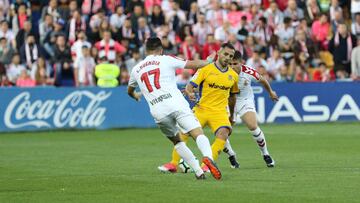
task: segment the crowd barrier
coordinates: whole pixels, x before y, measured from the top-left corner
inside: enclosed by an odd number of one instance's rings
[[[127,96],[126,87],[110,88],[57,88],[53,87],[19,88],[12,87],[10,88],[0,88],[0,132],[48,130],[61,129],[82,129],[91,128],[98,129],[121,128],[141,128],[156,127],[151,116],[145,98],[138,103]],[[265,90],[260,86],[254,86],[254,90],[259,122],[264,123],[320,122],[339,121],[360,121],[360,83],[347,82],[335,83],[279,83],[271,84],[280,97],[279,101],[275,103],[270,100]]]

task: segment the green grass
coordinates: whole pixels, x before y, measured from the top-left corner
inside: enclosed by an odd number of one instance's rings
[[[162,137],[158,129],[136,129],[101,131],[79,131],[28,133],[8,133],[0,135],[0,202],[115,202],[182,202],[288,202],[359,202],[360,176],[360,123],[348,124],[268,125],[261,126],[267,137],[269,149],[277,164],[275,168],[270,169],[266,167],[254,142],[244,126],[236,127],[231,139],[233,147],[237,152],[242,168],[238,170],[230,169],[226,156],[222,154],[218,163],[224,178],[219,182],[209,176],[206,181],[196,181],[193,174],[163,174],[157,171],[158,165],[169,161],[172,147],[169,141]],[[199,154],[192,140],[189,144],[198,156]]]

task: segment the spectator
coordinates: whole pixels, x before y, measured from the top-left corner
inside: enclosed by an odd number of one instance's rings
[[[360,80],[360,40],[358,37],[357,42],[357,46],[352,50],[351,61],[351,78],[354,80]]]
[[[344,22],[343,15],[341,10],[336,10],[334,13],[334,18],[331,22],[332,30],[333,33],[336,33],[337,31],[338,25]]]
[[[30,34],[33,34],[34,36],[38,36],[34,34],[36,33],[32,31],[32,25],[30,21],[26,21],[25,23],[24,21],[24,25],[23,29],[22,29],[17,33],[16,38],[16,49],[19,50],[24,43],[26,39],[26,36]]]
[[[276,49],[280,50],[279,39],[277,35],[273,34],[270,39],[269,44],[268,42],[268,46],[266,46],[266,53],[267,57],[271,57],[273,55],[273,51]]]
[[[277,4],[274,0],[270,2],[270,7],[265,11],[264,16],[267,20],[269,25],[274,29],[275,29],[276,25],[283,23],[283,18],[284,18],[283,14],[279,9]]]
[[[12,22],[12,30],[16,36],[17,32],[18,34],[18,31],[24,28],[25,22],[30,21],[30,16],[27,15],[26,10],[26,6],[23,4],[21,4],[18,9],[18,10],[17,14],[13,17]]]
[[[113,13],[110,18],[110,23],[111,29],[113,33],[117,33],[119,29],[123,26],[124,22],[126,19],[126,15],[124,14],[124,10],[122,6],[117,6],[116,9],[116,13]]]
[[[197,23],[198,16],[200,13],[197,2],[192,2],[190,7],[190,11],[187,14],[187,24],[193,25]]]
[[[86,20],[87,21],[93,14],[98,13],[99,9],[100,11],[102,7],[102,0],[83,0],[82,7],[81,5],[82,10],[82,14],[83,14]]]
[[[136,30],[138,29],[138,20],[140,17],[144,17],[143,8],[142,6],[136,5],[135,5],[134,9],[130,16],[130,18],[132,26],[133,29]]]
[[[275,34],[279,37],[279,41],[280,49],[282,52],[290,52],[293,42],[293,38],[295,34],[295,30],[294,29],[291,25],[292,20],[288,17],[285,17],[284,19],[284,23],[280,25],[279,26],[275,31]],[[289,0],[291,1],[293,0]]]
[[[281,69],[286,69],[286,68],[284,59],[281,56],[281,54],[279,50],[278,49],[274,49],[270,58],[268,58],[267,63],[268,65],[266,70],[271,78],[277,81],[281,81],[281,73],[280,75]]]
[[[98,10],[96,14],[92,15],[90,20],[89,25],[91,29],[91,30],[93,33],[98,32],[98,31],[100,27],[100,25],[102,22],[107,20],[106,18],[105,11],[103,9],[99,9],[101,10]]]
[[[126,19],[123,25],[115,36],[115,39],[118,41],[120,41],[124,39],[128,40],[129,42],[133,44],[137,44],[136,39],[135,31],[133,30],[132,25],[130,19]]]
[[[308,59],[305,54],[306,53],[300,52],[299,54],[293,55],[295,56],[291,59],[288,72],[288,75],[290,75],[292,81],[306,81],[310,79],[308,74],[307,73],[307,69],[310,67]]]
[[[351,64],[350,66],[351,54],[353,48],[356,44],[356,40],[355,36],[348,32],[347,27],[344,23],[338,25],[338,32],[335,33],[329,44],[329,50],[332,54],[334,58],[335,68],[334,66],[334,71],[337,76],[350,74]],[[344,72],[342,73],[339,72]]]
[[[181,27],[185,24],[186,24],[186,16],[184,11],[180,9],[179,4],[179,3],[174,1],[172,2],[171,3],[171,7],[172,9],[168,12],[164,13],[166,14],[166,20],[171,26],[172,30],[177,31],[179,31]]]
[[[49,64],[47,64],[44,58],[40,57],[37,62],[32,69],[32,78],[35,79],[37,85],[45,86],[54,84],[54,77],[53,79],[50,75],[50,68]]]
[[[82,47],[82,55],[76,58],[75,62],[74,63],[74,68],[75,84],[77,87],[80,86],[94,86],[95,84],[94,72],[96,64],[94,58],[91,57],[90,52],[90,48],[86,45]]]
[[[232,25],[227,21],[220,27],[219,27],[215,30],[215,34],[214,35],[216,40],[221,43],[226,41],[231,33],[236,33],[236,30],[230,26]]]
[[[71,0],[68,2],[67,2],[68,0],[64,0],[62,1],[66,1],[64,6],[60,7],[59,9],[59,13],[61,17],[67,21],[73,16],[74,16],[74,12],[78,11],[80,14],[80,10],[78,10],[78,6],[76,0]],[[84,17],[83,19],[85,19]]]
[[[140,17],[139,19],[138,17],[138,22],[137,37],[141,45],[145,43],[145,40],[152,36],[153,34],[153,33],[149,25],[147,24],[146,19],[145,17]]]
[[[285,11],[284,12],[284,17],[288,17],[292,20],[293,26],[297,26],[299,22],[299,20],[304,18],[304,13],[302,9],[297,7],[297,5],[296,0],[289,0],[288,3],[288,5]]]
[[[245,43],[244,44],[245,53],[244,56],[246,53],[246,56],[251,57],[252,57],[253,53],[255,49],[255,48],[259,49],[259,47],[256,47],[255,42],[255,38],[252,36],[248,36],[246,39]]]
[[[247,18],[246,16],[242,16],[241,19],[237,34],[237,38],[240,42],[244,42],[248,36],[249,34],[250,27],[247,22]]]
[[[252,27],[254,26],[257,21],[258,23],[258,21],[263,14],[264,13],[260,12],[259,8],[261,8],[256,4],[252,4],[249,9],[249,11],[244,14],[247,16],[248,23],[249,22]]]
[[[320,18],[320,19],[313,22],[312,27],[312,37],[317,44],[318,42],[320,46],[326,48],[328,43],[328,42],[331,38],[330,33],[331,35],[331,29],[330,24],[328,21],[328,19],[327,14],[323,13]]]
[[[21,5],[25,5],[27,15],[31,15],[31,4],[29,0],[14,0],[16,1],[12,1],[11,6],[10,4],[11,11],[10,13],[13,18],[18,12],[18,10]]]
[[[111,63],[115,62],[117,53],[118,54],[122,54],[126,51],[125,47],[111,38],[111,34],[110,31],[105,31],[104,33],[103,40],[99,41],[95,44],[95,47],[98,49],[99,53],[98,52],[99,58],[101,58],[106,57],[109,62]]]
[[[310,81],[310,78],[308,72],[307,72],[305,67],[300,65],[296,65],[295,69],[295,73],[294,80],[296,82],[306,82]]]
[[[108,12],[112,14],[116,12],[117,8],[122,7],[122,0],[105,0],[106,4],[106,9],[107,7]]]
[[[193,33],[197,43],[202,46],[206,43],[206,39],[207,35],[213,33],[213,30],[211,26],[206,22],[205,16],[203,13],[199,13],[201,14],[198,14],[198,19],[196,24],[192,26]]]
[[[4,65],[0,63],[0,87],[8,86],[12,85],[11,84],[7,77],[6,69]]]
[[[355,15],[355,14],[360,12],[360,1],[356,0],[351,0],[351,11],[350,9],[352,16],[353,20]]]
[[[356,36],[358,38],[360,38],[360,13],[356,13],[355,16],[355,20],[352,24],[351,26],[351,30],[352,34]]]
[[[230,10],[227,14],[227,19],[230,23],[232,27],[237,28],[239,24],[240,20],[242,16],[242,12],[241,12],[240,8],[236,2],[231,2],[230,9]]]
[[[253,68],[258,70],[261,66],[265,68],[265,70],[269,70],[267,62],[264,59],[260,57],[260,51],[259,49],[255,49],[253,52],[252,56],[246,61],[246,65],[247,65]]]
[[[178,86],[179,87],[181,88],[179,89],[185,89],[185,87],[189,82],[191,80],[192,74],[191,70],[187,69],[183,69],[180,75],[179,73],[176,78],[176,82]]]
[[[308,0],[306,4],[306,17],[308,20],[308,22],[310,22],[314,21],[319,14],[320,14],[320,10],[317,3],[317,0]]]
[[[155,5],[153,8],[152,13],[150,16],[149,22],[153,30],[154,29],[155,29],[165,24],[165,19],[162,9],[161,11],[161,7],[159,5]]]
[[[134,7],[137,6],[144,7],[144,3],[140,0],[128,0],[126,4],[126,13],[130,13],[134,11]]]
[[[213,0],[211,4],[211,8],[206,12],[206,19],[214,29],[222,26],[227,16],[226,11],[222,9],[219,1],[215,0]]]
[[[65,36],[61,35],[58,35],[56,39],[56,43],[54,49],[54,55],[53,60],[55,63],[59,62],[63,62],[68,60],[71,59],[71,54],[70,47],[67,45]]]
[[[185,58],[185,59],[189,60],[200,59],[200,48],[195,44],[194,39],[193,37],[189,36],[188,35],[185,39],[185,41],[181,44],[179,52],[183,54]]]
[[[256,43],[264,47],[266,47],[267,44],[270,40],[271,36],[273,33],[272,29],[268,24],[267,26],[267,21],[265,17],[260,17],[260,18],[252,33],[253,36],[255,37]]]
[[[8,42],[6,38],[2,37],[1,39],[0,37],[0,63],[3,65],[7,65],[11,63],[11,60],[14,53],[15,52],[13,48]]]
[[[77,33],[78,33],[81,31],[86,31],[86,26],[85,19],[81,17],[81,16],[80,12],[76,10],[76,11],[73,12],[73,15],[69,22],[68,31],[69,33],[68,38],[69,42],[71,45],[75,42]]]
[[[37,44],[35,40],[35,36],[31,34],[30,33],[27,37],[26,42],[21,46],[20,51],[21,64],[26,64],[27,69],[31,69],[33,65],[33,63],[35,63],[40,56],[44,56],[44,51],[42,47],[38,44]]]
[[[32,87],[36,86],[36,81],[31,78],[28,73],[27,70],[23,69],[22,71],[21,69],[21,73],[20,75],[16,81],[16,86],[21,87]]]
[[[322,82],[327,82],[331,81],[335,79],[335,75],[334,74],[331,70],[327,68],[325,63],[320,63],[318,68],[313,72],[313,81]]]
[[[51,81],[53,85],[54,81],[54,78],[53,80],[54,74],[54,70],[48,61],[43,57],[39,57],[35,63],[33,63],[30,74],[31,78],[37,81],[36,76],[39,70],[37,69],[42,68],[45,70],[46,76],[49,80],[50,83]]]
[[[202,55],[202,59],[205,59],[211,54],[218,51],[220,48],[220,43],[218,43],[215,39],[213,34],[208,34],[207,36],[207,40],[203,47]]]
[[[330,19],[332,22],[335,18],[335,12],[338,11],[342,13],[342,9],[339,5],[339,1],[337,0],[331,0],[330,13]]]
[[[168,55],[175,55],[173,56],[177,55],[178,51],[177,52],[177,47],[173,45],[170,41],[167,36],[163,36],[162,39],[163,50],[163,54]]]
[[[133,49],[132,52],[131,56],[132,56],[131,58],[125,61],[125,65],[128,73],[131,73],[133,67],[137,64],[142,60],[140,53],[138,49]]]
[[[63,28],[65,24],[64,20],[60,19],[59,18],[55,24],[54,29],[54,30],[48,33],[44,40],[44,48],[49,56],[54,57],[55,53],[54,52],[54,47],[56,43],[56,40],[58,36],[66,36],[66,34],[63,30]]]
[[[22,71],[22,70],[26,70],[25,66],[21,64],[20,63],[20,55],[16,53],[16,54],[13,55],[11,64],[9,66],[6,72],[7,73],[7,77],[10,82],[10,83],[15,84]]]
[[[91,48],[91,46],[90,42],[86,41],[86,36],[84,31],[80,31],[77,35],[77,39],[73,45],[71,47],[71,54],[74,61],[75,61],[77,57],[81,57],[83,52],[82,50],[83,46],[88,46],[86,47]]]
[[[50,35],[50,33],[54,30],[54,26],[53,21],[54,23],[52,16],[46,13],[44,21],[40,22],[39,27],[40,43],[43,45],[45,42],[46,37]]]
[[[47,14],[49,15],[52,16],[54,22],[56,22],[60,16],[61,16],[59,11],[58,4],[57,0],[50,0],[48,6],[46,6],[42,9],[41,20],[44,21],[46,13]],[[63,15],[62,17],[64,17]]]
[[[9,28],[8,22],[5,20],[4,19],[1,23],[0,38],[4,37],[5,38],[6,38],[9,43],[15,47],[16,43],[15,39],[15,35]]]
[[[305,32],[303,30],[299,30],[296,35],[294,44],[293,45],[294,54],[297,55],[301,53],[301,52],[305,54],[306,58],[310,58],[308,59],[311,60],[315,57],[318,57],[317,49],[318,50],[316,45],[314,45],[314,43],[310,38],[306,36]]]

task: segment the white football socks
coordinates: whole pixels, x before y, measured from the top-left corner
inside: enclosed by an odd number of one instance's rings
[[[253,136],[253,138],[257,143],[262,154],[263,155],[269,155],[269,151],[268,153],[265,137],[264,134],[258,126],[255,130],[249,132],[251,132]]]
[[[174,146],[176,151],[178,152],[178,153],[183,159],[194,171],[196,175],[197,176],[201,176],[199,175],[203,174],[203,171],[200,166],[199,163],[196,158],[192,152],[186,145],[184,142],[179,142]]]
[[[229,137],[226,141],[224,151],[226,153],[230,156],[235,156],[236,154],[234,150],[232,148],[230,144]]]
[[[212,152],[210,143],[208,139],[205,135],[202,134],[202,135],[197,136],[196,141],[198,147],[204,157],[207,157],[213,160]]]

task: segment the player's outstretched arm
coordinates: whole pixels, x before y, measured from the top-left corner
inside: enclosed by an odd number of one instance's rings
[[[268,81],[262,76],[261,75],[259,81],[269,94],[271,99],[274,101],[278,101],[278,97],[275,91],[273,91]]]
[[[141,93],[139,93],[135,91],[135,87],[129,86],[128,87],[128,94],[129,96],[137,101],[139,101],[141,97]]]
[[[185,93],[189,98],[191,101],[196,101],[195,91],[195,87],[190,83],[188,83],[185,88]]]
[[[205,66],[209,64],[209,62],[205,60],[188,60],[186,63],[185,67],[183,68],[188,69],[198,69]]]

